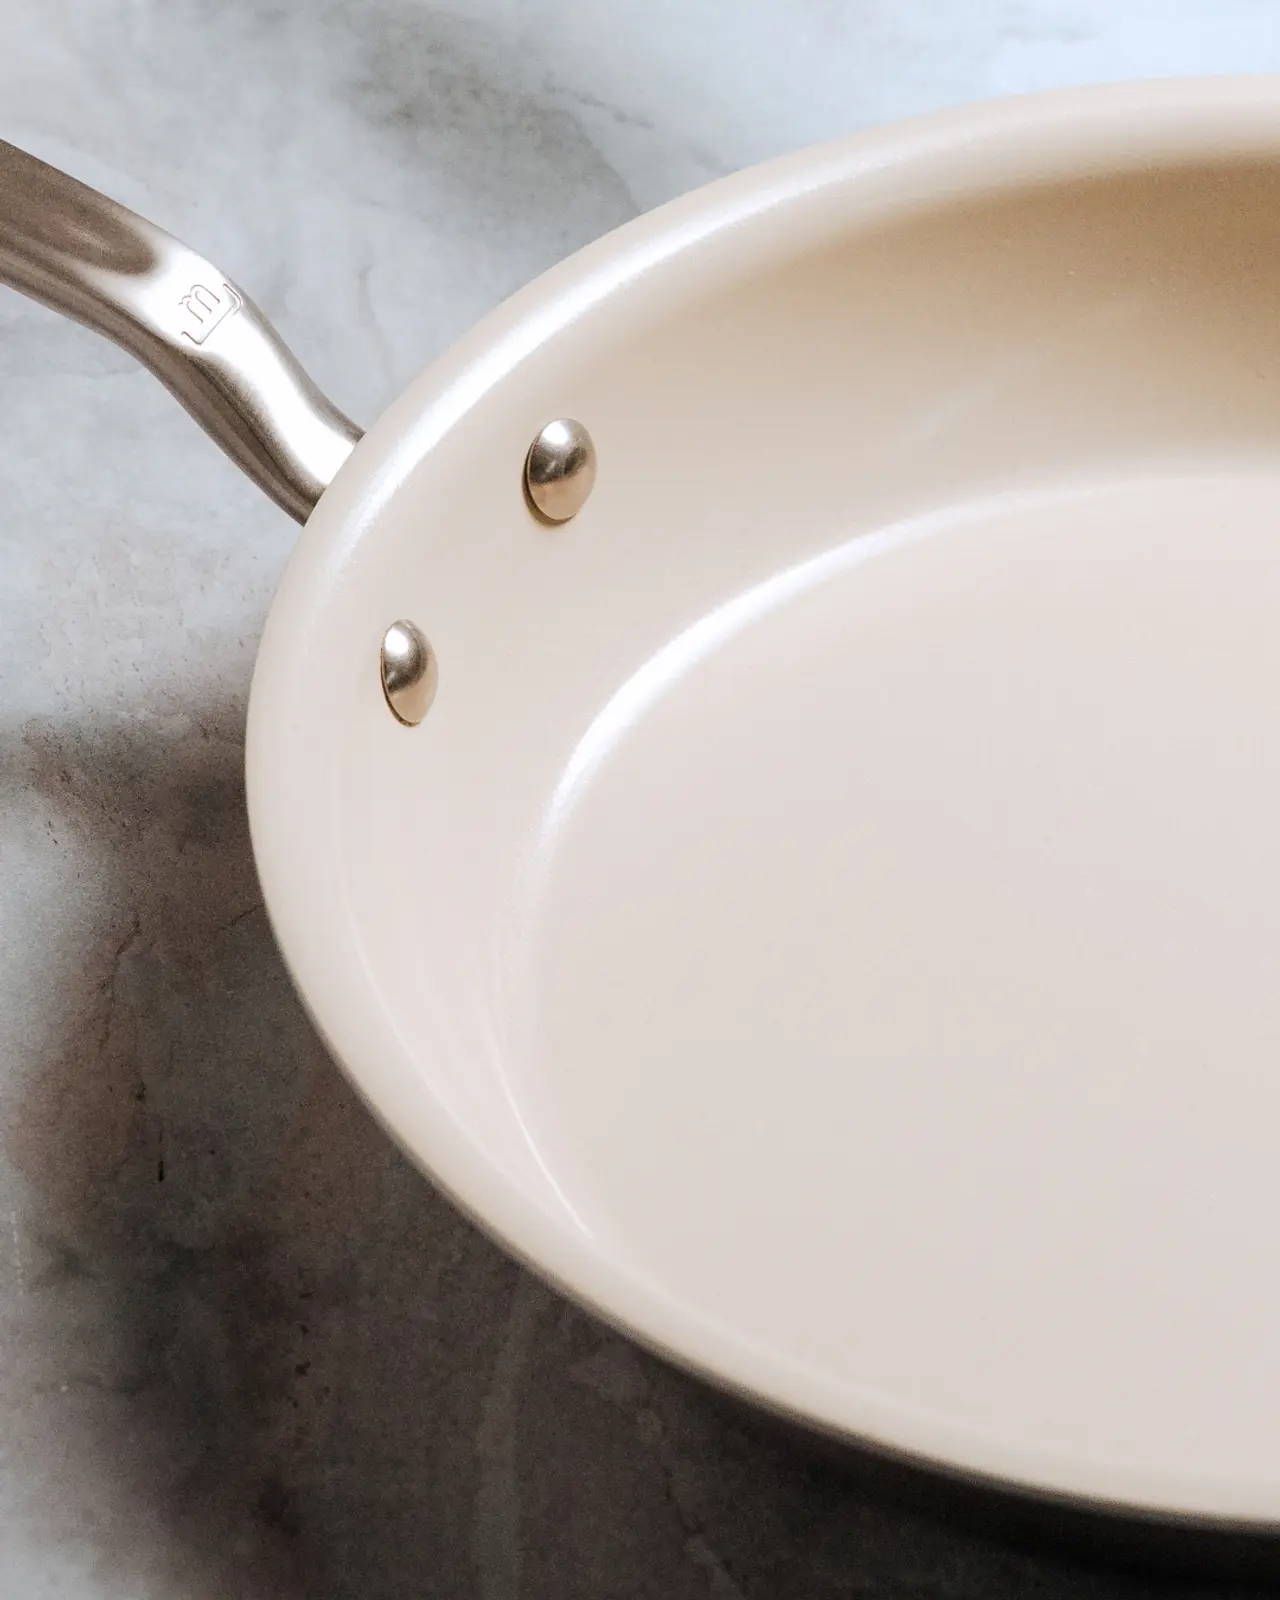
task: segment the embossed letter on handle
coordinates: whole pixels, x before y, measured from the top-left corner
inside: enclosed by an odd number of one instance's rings
[[[0,141],[0,280],[113,339],[148,367],[243,470],[299,521],[303,522],[359,438],[361,431],[323,397],[253,303],[215,267],[168,234],[94,190],[4,141]]]

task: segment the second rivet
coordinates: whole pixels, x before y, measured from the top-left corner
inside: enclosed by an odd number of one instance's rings
[[[570,418],[561,418],[547,424],[533,441],[525,458],[524,485],[529,505],[545,520],[557,523],[569,520],[582,508],[594,485],[596,474],[596,451],[590,436],[582,423]]]

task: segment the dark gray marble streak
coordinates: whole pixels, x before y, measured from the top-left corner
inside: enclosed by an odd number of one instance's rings
[[[1170,1581],[1106,1573],[914,1510],[779,1439],[597,1326],[512,1266],[405,1165],[330,1066],[300,1010],[266,928],[248,846],[240,782],[243,709],[257,632],[293,534],[123,355],[13,297],[0,297],[0,1594],[3,1600],[576,1600],[830,1600],[851,1595],[1098,1599],[1172,1594]],[[745,0],[741,6],[382,0],[50,0],[0,16],[0,130],[166,224],[245,282],[338,403],[367,419],[427,360],[527,277],[644,207],[743,163],[874,119],[995,90],[1158,70],[1278,64],[1268,3],[1158,5],[1092,0],[947,4]]]

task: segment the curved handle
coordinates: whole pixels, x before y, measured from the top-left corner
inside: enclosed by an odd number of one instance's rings
[[[0,140],[0,281],[106,335],[150,368],[224,451],[283,508],[303,522],[360,437],[362,432],[324,398],[254,304],[220,271],[169,235],[91,188]]]

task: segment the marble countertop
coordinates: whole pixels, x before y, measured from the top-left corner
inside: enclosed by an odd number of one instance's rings
[[[0,294],[0,1367],[0,1596],[7,1600],[644,1600],[831,1600],[845,1596],[1125,1598],[1172,1593],[1171,1584],[1079,1567],[897,1507],[764,1434],[563,1303],[505,1260],[396,1156],[329,1063],[295,1001],[262,916],[240,792],[242,717],[256,639],[294,528],[221,458],[159,386],[113,347],[6,292]],[[0,132],[170,227],[245,283],[335,402],[366,421],[420,368],[499,299],[576,247],[660,200],[755,160],[888,118],[981,96],[1108,78],[1280,68],[1275,0],[437,0],[7,0],[0,15]]]

